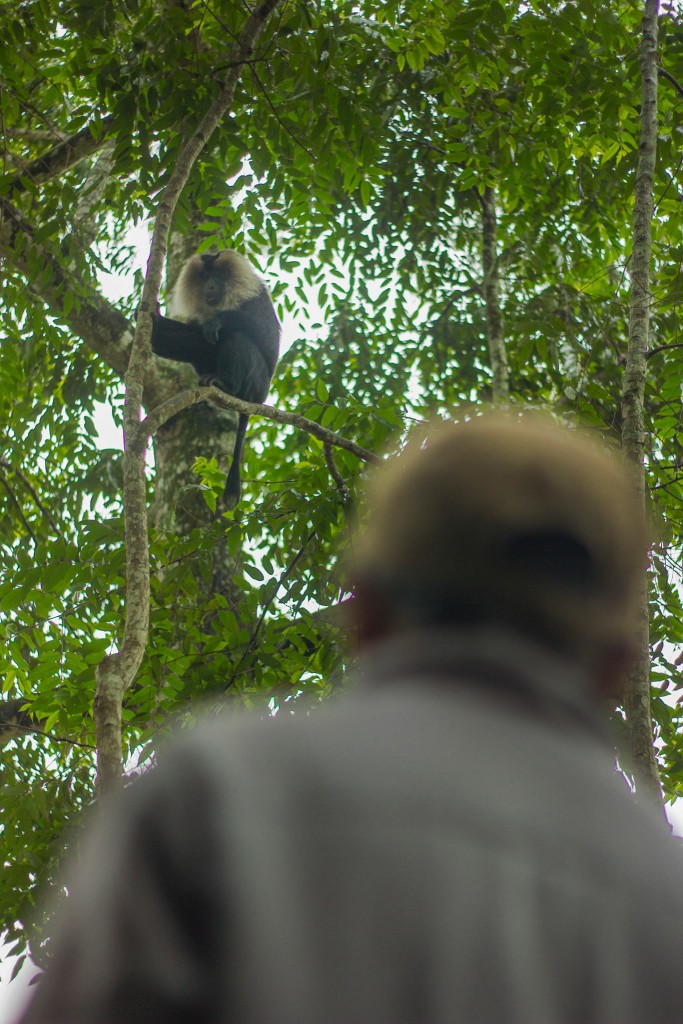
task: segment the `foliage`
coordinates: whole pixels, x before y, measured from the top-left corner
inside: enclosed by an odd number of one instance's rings
[[[443,414],[460,402],[486,402],[491,388],[481,266],[481,194],[488,185],[497,196],[499,268],[513,402],[545,406],[619,441],[621,379],[627,336],[629,247],[640,84],[636,57],[639,11],[626,1],[425,0],[419,6],[391,0],[291,0],[279,8],[257,53],[240,80],[232,114],[204,149],[176,214],[175,231],[245,250],[263,270],[292,336],[274,383],[273,404],[309,417],[372,451],[385,452],[426,416]],[[26,703],[7,723],[3,763],[3,860],[10,866],[0,900],[0,923],[24,948],[30,911],[92,791],[94,667],[120,637],[124,578],[120,454],[100,446],[93,420],[99,402],[118,403],[121,371],[111,340],[87,314],[102,275],[131,269],[130,225],[150,220],[184,134],[191,130],[214,96],[246,10],[236,1],[5,2],[0,58],[5,145],[0,246],[4,260],[0,408],[5,442],[0,460],[0,604],[5,640],[0,657],[5,698]],[[153,568],[150,646],[124,711],[130,765],[146,764],[168,724],[190,725],[197,701],[232,701],[285,712],[329,695],[340,658],[336,635],[323,614],[344,596],[336,557],[345,546],[349,507],[328,471],[322,446],[305,433],[264,420],[253,424],[245,466],[245,500],[228,520],[210,516],[225,468],[206,457],[187,469],[180,493],[206,496],[207,518],[193,529],[177,527],[174,507],[158,510],[151,538]],[[683,643],[679,572],[683,494],[683,433],[680,416],[683,351],[678,338],[682,200],[680,143],[683,69],[683,29],[674,9],[662,16],[659,160],[655,186],[653,331],[647,400],[650,488],[656,535],[652,571],[653,710],[658,723],[664,786],[669,797],[683,792],[683,751],[677,706],[667,699],[680,685],[675,646]],[[215,551],[222,544],[235,560],[229,589],[215,587]],[[336,466],[354,495],[365,466],[338,450]],[[118,309],[130,319],[139,296],[140,279]],[[54,151],[65,138],[72,140],[72,160]],[[150,470],[149,497],[154,503],[159,481]]]

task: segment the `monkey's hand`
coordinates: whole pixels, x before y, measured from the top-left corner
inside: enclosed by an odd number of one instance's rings
[[[153,319],[157,317],[161,316],[159,300],[156,303],[156,309],[152,313],[152,317]],[[139,316],[139,306],[135,309],[134,317],[134,321],[137,323]]]
[[[198,377],[198,384],[203,387],[214,386],[225,392],[225,388],[220,378],[213,374],[203,374]]]
[[[217,314],[202,322],[202,332],[207,343],[214,347],[218,344],[220,332],[225,323],[225,315]]]

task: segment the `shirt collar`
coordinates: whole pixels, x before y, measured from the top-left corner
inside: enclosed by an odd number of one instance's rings
[[[483,626],[462,628],[430,627],[403,632],[378,642],[364,652],[358,662],[358,673],[364,686],[414,683],[418,688],[422,682],[439,683],[450,687],[475,686],[483,692],[492,691],[497,698],[502,695],[545,718],[579,721],[609,741],[608,714],[591,686],[587,673],[567,658],[511,631]]]

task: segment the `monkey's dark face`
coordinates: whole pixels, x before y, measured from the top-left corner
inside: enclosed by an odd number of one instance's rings
[[[223,253],[213,254],[206,253],[201,256],[200,261],[198,286],[201,290],[203,302],[212,309],[218,309],[222,308],[231,274],[230,260],[224,258]]]
[[[173,309],[174,314],[187,322],[195,320],[200,322],[220,311],[236,309],[244,302],[258,295],[262,287],[260,279],[246,259],[233,250],[223,250],[217,253],[204,253],[190,258],[181,272],[174,296]]]
[[[225,275],[219,275],[215,273],[211,273],[206,279],[203,284],[203,298],[205,303],[212,308],[221,308],[226,290],[226,282]]]

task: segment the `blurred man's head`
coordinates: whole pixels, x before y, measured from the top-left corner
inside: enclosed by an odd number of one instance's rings
[[[574,659],[591,670],[610,659],[624,659],[631,646],[634,602],[646,563],[647,535],[644,519],[627,476],[614,453],[539,414],[516,415],[490,412],[464,422],[433,427],[423,444],[414,444],[379,470],[368,488],[369,519],[355,546],[352,572],[357,598],[355,612],[362,641],[423,625],[493,624],[508,627]]]

